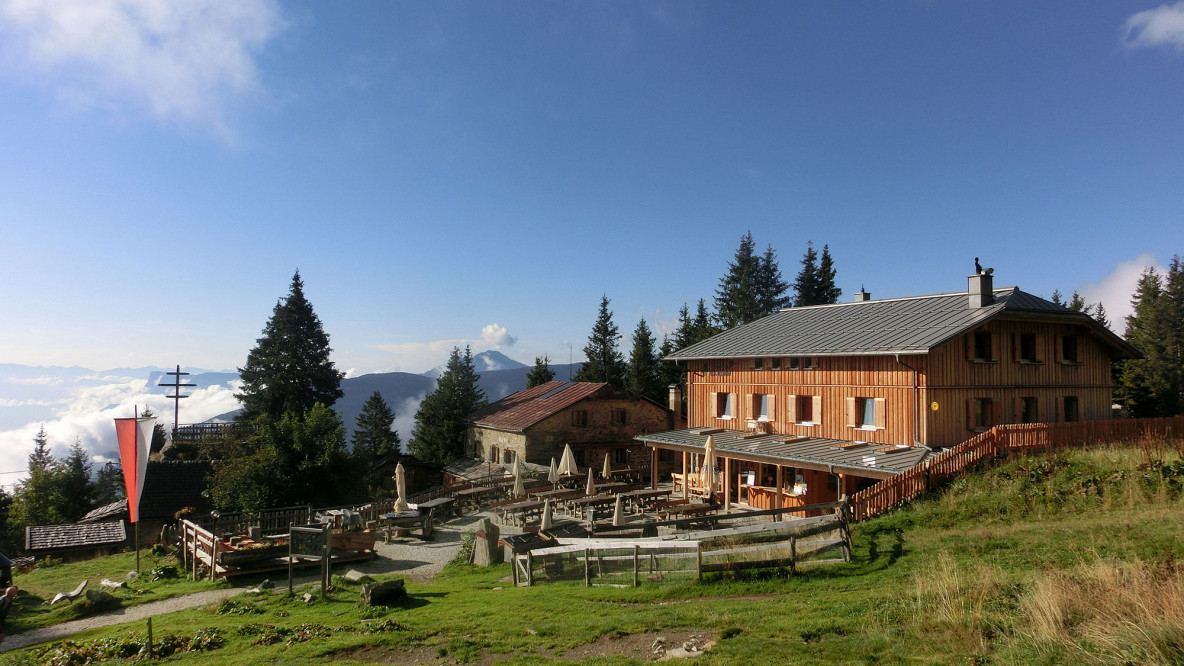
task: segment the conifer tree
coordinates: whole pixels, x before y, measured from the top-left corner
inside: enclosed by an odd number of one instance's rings
[[[549,367],[550,363],[549,356],[545,354],[543,357],[535,357],[534,365],[527,375],[526,389],[529,389],[555,380],[555,372]]]
[[[485,403],[485,394],[478,384],[479,376],[473,364],[471,349],[466,346],[463,356],[458,348],[453,348],[445,370],[438,379],[435,389],[425,397],[418,410],[408,446],[409,452],[422,460],[444,464],[464,455],[468,417]]]
[[[761,307],[761,292],[763,273],[761,259],[755,254],[755,245],[750,230],[742,237],[733,259],[728,266],[728,272],[720,279],[715,298],[716,319],[724,329],[730,329],[755,320],[764,314]]]
[[[836,304],[843,292],[836,284],[836,276],[837,272],[830,254],[828,245],[824,245],[817,273],[818,279],[817,294],[818,304]]]
[[[395,415],[379,391],[374,391],[367,399],[355,421],[355,427],[352,438],[352,454],[362,468],[368,473],[374,465],[398,454],[401,441],[399,434],[393,429]]]
[[[57,519],[63,522],[76,522],[94,507],[94,489],[91,479],[92,467],[89,454],[85,451],[80,440],[76,439],[68,454],[61,464],[57,476],[58,496]]]
[[[605,294],[602,298],[597,319],[589,336],[587,345],[583,349],[586,359],[575,377],[575,381],[588,382],[603,382],[619,387],[624,387],[626,364],[618,346],[621,336],[617,327],[612,319],[613,313],[608,308],[610,301]]]
[[[277,419],[288,413],[303,415],[319,403],[331,407],[342,395],[340,383],[343,376],[330,359],[329,338],[303,291],[303,284],[298,270],[293,277],[288,295],[278,302],[255,347],[250,352],[245,365],[238,370],[243,383],[241,393],[235,395],[243,404],[242,419],[251,420],[263,413]]]
[[[639,321],[633,335],[633,343],[628,370],[624,386],[632,395],[648,398],[662,404],[664,391],[658,359],[655,348],[656,339],[643,316]]]
[[[43,425],[34,439],[34,448],[28,457],[28,477],[16,484],[12,512],[12,522],[21,528],[30,525],[45,525],[57,522],[56,507],[58,503],[56,479],[59,465],[50,450],[47,435]]]
[[[1166,279],[1153,268],[1147,268],[1141,275],[1131,302],[1134,311],[1127,317],[1126,340],[1139,350],[1143,357],[1124,361],[1118,375],[1117,397],[1124,403],[1132,416],[1139,417],[1169,416],[1179,413],[1184,405],[1184,359],[1181,354],[1181,343],[1184,339],[1184,318],[1180,318],[1181,310],[1180,303],[1184,301],[1184,274],[1179,257],[1174,257]]]
[[[758,272],[757,297],[758,317],[775,312],[791,305],[792,301],[788,294],[789,286],[782,277],[773,247],[769,244],[759,263]]]
[[[818,256],[812,245],[812,241],[808,241],[808,248],[801,261],[801,266],[794,285],[796,295],[794,301],[794,307],[800,307],[818,304],[820,281],[818,262]]]

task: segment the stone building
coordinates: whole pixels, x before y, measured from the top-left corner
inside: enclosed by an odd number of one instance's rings
[[[645,445],[634,438],[640,434],[679,427],[681,419],[673,411],[646,398],[632,397],[622,389],[603,383],[554,381],[515,393],[471,414],[467,431],[467,452],[475,458],[510,466],[517,458],[526,463],[548,466],[552,458],[560,459],[566,444],[570,444],[579,466],[600,469],[606,456],[610,456],[612,466],[618,469],[627,468],[649,472],[651,460]]]

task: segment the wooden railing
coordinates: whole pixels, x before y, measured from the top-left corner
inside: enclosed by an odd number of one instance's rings
[[[968,467],[980,461],[992,459],[1013,451],[1051,450],[1099,443],[1184,437],[1184,416],[1154,419],[1129,419],[1047,424],[1016,424],[1000,425],[940,453],[905,472],[857,493],[851,497],[852,518],[856,521],[865,520],[910,500],[920,494],[941,485]]]

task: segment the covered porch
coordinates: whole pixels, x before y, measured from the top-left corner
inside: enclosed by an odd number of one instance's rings
[[[671,475],[675,496],[684,498],[699,497],[714,502],[726,511],[732,508],[779,509],[834,501],[909,469],[926,458],[931,452],[925,447],[885,445],[860,442],[713,428],[696,428],[646,434],[636,438],[651,448],[652,466],[651,484],[654,488],[666,479],[659,478],[657,461],[663,450],[672,453],[682,464]],[[712,461],[708,469],[705,452],[709,436],[713,445]]]

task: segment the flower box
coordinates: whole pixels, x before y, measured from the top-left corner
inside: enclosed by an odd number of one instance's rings
[[[335,550],[347,552],[359,552],[373,550],[376,542],[377,532],[370,530],[356,532],[330,532],[330,547]]]

